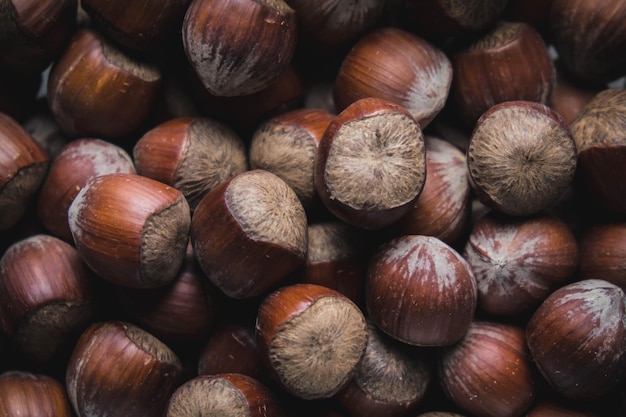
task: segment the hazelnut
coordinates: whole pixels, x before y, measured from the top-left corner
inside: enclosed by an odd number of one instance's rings
[[[566,285],[553,292],[539,307],[534,313],[526,327],[526,339],[532,357],[544,378],[558,393],[571,400],[590,400],[600,398],[616,387],[624,376],[626,356],[626,296],[620,288],[606,281],[597,279],[588,279]]]
[[[296,397],[308,400],[330,398],[347,385],[357,371],[357,366],[365,351],[367,343],[367,328],[365,318],[357,306],[345,296],[329,288],[312,284],[294,284],[279,289],[267,296],[260,305],[256,323],[256,338],[263,360],[267,363],[282,386]]]
[[[180,361],[174,352],[162,342],[149,333],[132,324],[118,321],[108,321],[91,324],[83,333],[77,343],[67,366],[66,385],[70,401],[79,417],[102,415],[113,417],[153,417],[162,416],[168,400],[180,382],[182,367]]]
[[[69,226],[78,251],[85,263],[101,278],[120,286],[139,288],[153,288],[171,284],[182,265],[189,237],[190,221],[190,209],[182,193],[160,182],[135,174],[108,174],[90,179],[76,196],[69,208],[68,215]]]
[[[618,222],[611,222],[603,224],[596,224],[589,227],[584,230],[579,238],[579,244],[580,248],[578,276],[580,280],[598,278],[612,283],[626,291],[626,223]]]
[[[184,21],[182,31],[184,49],[193,68],[207,90],[212,94],[218,96],[240,96],[258,92],[276,81],[291,61],[295,50],[297,33],[295,12],[282,0],[193,0],[188,8]]]
[[[49,417],[73,417],[72,410],[64,386],[57,380],[44,374],[13,370],[3,372],[0,376],[0,415],[8,417],[28,416]]]
[[[367,311],[371,320],[382,330],[394,338],[408,344],[423,346],[441,346],[450,345],[460,340],[465,334],[472,321],[477,301],[477,292],[476,283],[469,265],[457,252],[437,238],[417,235],[407,235],[390,240],[378,248],[371,259],[367,273],[366,294]]]
[[[233,298],[249,298],[261,295],[276,287],[305,262],[307,241],[307,219],[303,208],[294,191],[282,180],[272,173],[261,170],[251,170],[233,177],[211,191],[200,201],[192,217],[191,237],[196,257],[209,280],[225,294]]]
[[[561,117],[548,107],[538,103],[523,101],[512,101],[495,105],[480,117],[472,133],[467,153],[470,182],[480,201],[492,209],[514,216],[526,216],[538,213],[555,203],[572,183],[576,169],[577,161],[576,145],[569,129]]]
[[[536,392],[534,370],[526,343],[523,329],[512,325],[482,321],[473,321],[464,337],[458,344],[442,349],[439,361],[439,380],[447,396],[466,412],[477,417],[514,417],[523,415],[533,402]]]
[[[209,118],[176,118],[162,123],[145,133],[134,146],[133,153],[138,174],[148,177],[172,186],[182,192],[193,211],[205,194],[223,182],[247,169],[247,159],[245,146],[238,134],[222,123]]]
[[[135,167],[129,154],[120,147],[109,142],[98,139],[78,139],[70,142],[61,149],[59,153],[53,160],[47,175],[37,197],[37,216],[46,229],[55,236],[72,243],[73,241],[68,221],[68,211],[71,204],[78,193],[91,178],[112,173],[136,174]]]
[[[8,229],[16,224],[21,219],[45,178],[49,164],[49,157],[35,140],[10,116],[0,113],[0,230]]]
[[[401,105],[425,128],[442,109],[448,96],[452,80],[452,65],[444,52],[425,40],[407,31],[397,28],[386,27],[376,29],[360,38],[345,57],[335,81],[334,90],[335,103],[340,112],[356,101],[368,97],[378,97]]]
[[[472,229],[463,254],[471,267],[478,286],[478,306],[482,311],[497,315],[513,315],[531,312],[554,290],[573,277],[578,264],[578,247],[576,238],[570,228],[559,218],[544,214],[521,218],[507,216],[491,211],[479,219]]]
[[[161,73],[159,69],[136,59],[109,43],[99,34],[91,30],[81,29],[75,33],[70,42],[52,68],[49,77],[47,93],[51,111],[64,133],[71,137],[90,136],[112,140],[118,140],[136,131],[147,118],[154,104],[161,85]]]
[[[422,190],[426,174],[424,138],[419,124],[403,107],[379,98],[364,98],[352,104],[331,121],[320,142],[315,163],[314,179],[317,192],[325,206],[338,218],[354,226],[365,229],[379,229],[392,223],[408,212]]]

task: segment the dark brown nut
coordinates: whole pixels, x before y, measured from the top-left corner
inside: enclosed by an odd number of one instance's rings
[[[249,376],[233,373],[214,375],[204,375],[198,376],[186,382],[175,391],[170,399],[164,417],[191,417],[200,415],[204,417],[220,417],[228,415],[234,417],[253,417],[282,416],[286,415],[276,395],[267,386]]]
[[[538,103],[523,101],[512,101],[495,105],[482,115],[474,129],[467,152],[468,167],[471,184],[481,202],[495,210],[514,216],[526,216],[538,213],[554,204],[563,194],[573,181],[577,163],[577,151],[575,142],[569,129],[561,117],[548,107]]]
[[[79,139],[70,142],[62,148],[58,155],[53,159],[50,168],[37,197],[37,216],[46,229],[53,235],[71,243],[73,240],[68,221],[68,210],[75,197],[91,178],[106,174],[117,173],[136,174],[135,167],[129,154],[117,145],[98,139]]]
[[[218,96],[240,96],[258,92],[274,83],[290,63],[295,50],[297,34],[296,13],[282,0],[193,0],[188,8],[184,21],[182,31],[184,48],[190,63],[205,87],[212,94]]]
[[[626,369],[626,296],[620,288],[604,280],[590,279],[569,284],[553,292],[534,313],[526,328],[526,338],[533,360],[546,380],[558,393],[571,400],[588,400],[600,398],[619,385]]]
[[[34,1],[12,0],[0,0],[0,49],[2,53],[0,57],[0,68],[18,72],[35,73],[43,71],[57,56],[74,31],[77,8],[76,7],[76,0],[48,0]]]
[[[626,74],[626,30],[623,23],[626,18],[626,4],[620,0],[604,0],[591,2],[583,0],[553,0],[550,19],[552,36],[557,53],[567,70],[580,79],[594,83],[607,83]]]
[[[476,321],[471,324],[465,337],[457,344],[443,349],[439,361],[439,379],[447,396],[470,415],[478,417],[514,417],[523,415],[533,402],[536,394],[535,371],[527,347],[523,329],[515,326],[492,322]]]
[[[82,29],[75,34],[51,70],[47,88],[47,93],[51,111],[64,133],[71,137],[94,137],[112,140],[119,139],[136,131],[147,118],[156,100],[161,84],[161,73],[158,68],[137,60],[108,42],[99,34],[90,30]]]
[[[368,97],[376,97],[396,103],[406,108],[424,129],[444,107],[452,81],[452,66],[445,53],[427,41],[404,30],[396,28],[379,28],[360,38],[345,57],[335,81],[334,92],[335,103],[340,112],[356,101]]]
[[[108,174],[90,179],[77,195],[68,210],[68,221],[75,244],[83,260],[101,278],[120,286],[138,288],[156,288],[173,282],[183,262],[189,237],[190,223],[190,209],[182,193],[171,187],[159,182],[139,175],[129,174]]]
[[[115,417],[160,417],[167,404],[168,399],[180,383],[182,375],[182,367],[179,359],[169,347],[149,333],[132,324],[115,321],[107,321],[92,324],[83,333],[78,341],[67,366],[66,385],[70,401],[79,417],[87,417],[95,415]]]
[[[315,188],[325,206],[338,218],[354,226],[365,229],[379,229],[392,223],[408,212],[422,190],[426,176],[425,148],[423,134],[420,126],[405,108],[383,99],[375,98],[365,98],[355,102],[335,117],[326,130],[318,147],[314,174]]]
[[[0,230],[8,229],[16,224],[25,213],[30,202],[34,197],[45,177],[49,166],[49,157],[31,136],[10,116],[0,113]]]
[[[8,417],[28,416],[49,417],[72,417],[73,413],[64,386],[57,380],[44,374],[21,371],[6,371],[0,375],[0,415]]]
[[[363,358],[358,366],[357,373],[347,387],[338,393],[335,397],[342,407],[350,416],[359,417],[394,417],[405,416],[416,408],[424,399],[433,379],[432,372],[431,359],[427,352],[403,344],[389,337],[380,331],[374,324],[370,323],[368,327],[368,342]]]
[[[249,149],[250,168],[266,170],[273,173],[285,181],[295,192],[305,208],[310,208],[317,199],[314,183],[314,167],[318,146],[325,131],[334,116],[325,110],[313,109],[297,109],[274,117],[259,126],[252,137]]]
[[[468,179],[466,155],[451,143],[437,137],[425,135],[426,161],[426,178],[423,189],[407,214],[394,223],[390,227],[393,233],[397,236],[410,234],[434,236],[451,245],[455,244],[467,230],[471,208],[470,203],[471,188]]]
[[[574,277],[578,263],[578,246],[575,236],[566,223],[555,217],[543,214],[525,218],[516,218],[499,214],[492,211],[480,218],[470,233],[463,255],[470,265],[477,283],[478,291],[478,306],[482,311],[496,315],[518,315],[534,311],[552,291]]]
[[[249,298],[259,296],[276,287],[298,268],[304,264],[307,244],[307,218],[303,207],[295,193],[285,182],[272,173],[261,170],[251,170],[235,176],[214,189],[201,200],[193,214],[191,228],[191,237],[196,257],[209,280],[230,298]]]
[[[357,306],[346,297],[335,291],[325,287],[312,284],[295,284],[278,289],[263,300],[259,309],[256,324],[256,335],[258,346],[262,356],[277,379],[287,391],[299,398],[310,400],[332,397],[347,384],[355,374],[359,363],[365,351],[367,343],[367,327],[365,318]]]
[[[581,279],[602,279],[610,282],[618,286],[626,292],[626,223],[616,222],[594,225],[585,229],[579,239],[579,245],[580,246],[578,276]]]
[[[3,301],[0,305],[0,330],[10,338],[13,345],[29,359],[41,363],[57,358],[66,348],[71,347],[75,333],[80,332],[92,317],[95,310],[96,298],[88,275],[88,271],[75,248],[62,240],[46,235],[36,235],[17,242],[10,246],[0,260],[0,297]]]
[[[503,13],[509,0],[403,0],[409,17],[419,31],[425,32],[430,35],[447,36],[456,36],[478,32],[488,27],[496,21]]]
[[[469,265],[458,253],[437,238],[426,236],[409,235],[393,239],[379,247],[372,258],[367,272],[366,295],[367,310],[371,320],[386,333],[396,339],[408,344],[423,346],[442,346],[454,344],[463,337],[472,321],[477,302],[477,292],[476,283]]]
[[[176,118],[162,123],[145,133],[134,146],[133,154],[138,174],[148,177],[172,186],[182,192],[193,211],[204,195],[228,179],[247,170],[248,165],[245,144],[238,134],[222,123],[209,118]]]
[[[81,0],[81,6],[88,15],[93,25],[121,46],[139,51],[156,53],[158,48],[161,48],[177,35],[177,26],[181,23],[188,5],[189,0],[145,0],[129,2],[122,0]]]
[[[556,72],[547,47],[540,34],[530,25],[519,22],[499,22],[494,28],[468,47],[455,53],[452,58],[454,73],[450,97],[461,119],[468,126],[473,126],[481,115],[491,107],[502,102],[518,100],[548,104],[556,79]]]
[[[626,88],[615,88],[602,90],[586,105],[578,116],[571,124],[572,133],[576,143],[578,154],[578,174],[579,182],[597,206],[622,214],[626,213],[626,181],[622,173],[623,161],[626,156],[626,101]]]

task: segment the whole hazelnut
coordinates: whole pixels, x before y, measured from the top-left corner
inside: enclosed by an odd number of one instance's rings
[[[295,11],[283,0],[193,0],[187,10],[182,29],[184,49],[193,68],[207,90],[212,94],[218,96],[237,96],[255,93],[267,87],[279,78],[290,62],[295,51],[297,32]]]
[[[625,132],[626,122],[624,116],[626,109],[626,88],[602,89],[583,109],[570,125],[577,149],[578,155],[577,181],[596,206],[621,214],[626,213],[626,182],[621,174],[622,158],[626,150],[626,136]]]
[[[175,118],[162,123],[145,133],[134,146],[133,154],[138,174],[148,177],[172,186],[182,192],[193,211],[205,194],[228,179],[247,170],[247,156],[244,142],[235,131],[216,120],[205,118]]]
[[[427,41],[407,31],[397,28],[386,27],[376,29],[360,38],[345,57],[335,81],[334,90],[335,103],[340,112],[356,101],[368,97],[378,97],[401,105],[425,128],[443,108],[449,93],[452,80],[452,65],[443,51]]]
[[[24,129],[21,125],[8,115],[0,113],[0,230],[8,229],[16,224],[21,219],[45,178],[49,165],[49,157],[40,146]]]
[[[295,284],[280,288],[266,297],[259,307],[256,324],[256,338],[263,359],[269,366],[276,378],[285,389],[296,397],[308,400],[330,398],[347,385],[356,372],[367,345],[367,327],[364,315],[355,304],[343,295],[326,287],[313,284]]]
[[[0,307],[0,330],[10,338],[13,345],[29,359],[41,363],[57,358],[72,342],[76,336],[94,315],[96,299],[87,270],[75,248],[69,244],[55,237],[44,235],[35,235],[19,241],[10,246],[0,260],[0,298],[4,301]]]
[[[196,258],[210,281],[230,298],[249,298],[259,296],[276,287],[298,268],[304,264],[307,242],[307,219],[303,208],[294,191],[282,180],[272,173],[261,170],[251,170],[233,177],[211,191],[200,201],[192,217],[191,238]]]
[[[470,183],[481,202],[492,209],[514,216],[526,216],[538,213],[555,203],[563,194],[573,181],[577,163],[577,148],[569,128],[558,114],[546,106],[535,102],[519,101],[511,101],[495,105],[481,116],[473,130],[467,152],[467,157]]]
[[[579,238],[579,262],[578,275],[579,279],[602,279],[618,286],[626,292],[626,223],[618,222],[610,222],[608,223],[596,224],[589,227],[584,230]]]
[[[442,349],[439,361],[439,380],[447,396],[466,412],[477,417],[512,417],[521,416],[530,406],[534,400],[536,392],[534,368],[527,347],[523,329],[512,325],[482,321],[473,321],[464,337],[458,344]]]
[[[190,221],[190,209],[182,193],[160,182],[136,174],[107,174],[90,179],[76,196],[68,210],[68,222],[77,250],[87,265],[101,278],[120,286],[139,288],[153,288],[167,285],[174,280],[183,262],[189,237]]]
[[[179,384],[182,374],[182,367],[179,359],[169,347],[146,331],[132,324],[118,321],[106,321],[92,324],[83,333],[77,343],[67,366],[66,385],[70,401],[79,417],[89,417],[95,415],[104,415],[112,417],[153,417],[162,416],[168,400]]]
[[[532,312],[549,294],[568,280],[574,277],[578,263],[578,247],[575,235],[566,223],[556,217],[544,214],[521,218],[507,216],[491,211],[480,218],[473,228],[465,247],[463,255],[470,265],[477,283],[478,291],[478,306],[482,311],[496,315],[514,315]]]
[[[477,301],[477,292],[476,283],[469,265],[457,252],[437,238],[417,235],[407,235],[390,240],[379,247],[371,258],[367,273],[366,292],[366,304],[370,319],[388,335],[407,344],[423,346],[441,346],[450,345],[460,340],[465,334],[472,321]]]
[[[450,95],[462,121],[468,126],[473,126],[481,115],[491,107],[499,103],[516,100],[537,102],[543,104],[548,104],[555,83],[556,75],[555,69],[547,47],[543,39],[536,29],[526,23],[501,21],[488,32],[469,46],[454,53],[452,59],[454,74]]]
[[[37,196],[37,216],[46,229],[53,235],[73,244],[73,241],[68,221],[68,210],[75,197],[91,178],[112,173],[136,174],[134,163],[129,154],[120,147],[112,143],[98,139],[78,139],[70,142],[62,148],[57,156],[53,159],[45,179]]]
[[[362,229],[379,229],[392,223],[408,212],[422,190],[426,175],[424,137],[420,126],[405,108],[383,99],[375,98],[366,98],[354,102],[331,121],[319,144],[315,165],[314,178],[316,191],[329,211],[345,222]]]
[[[69,417],[74,416],[64,386],[57,380],[45,374],[14,370],[3,372],[0,376],[0,415],[7,417],[32,416],[45,417]]]
[[[136,131],[147,118],[155,102],[160,88],[162,75],[159,69],[136,59],[107,41],[98,33],[92,30],[82,29],[76,32],[51,70],[47,88],[47,94],[51,111],[64,133],[71,137],[94,137],[112,140],[118,140]]]
[[[615,285],[601,279],[588,279],[566,285],[553,292],[539,307],[534,313],[526,327],[526,339],[533,360],[546,380],[558,393],[571,400],[590,400],[600,398],[616,387],[624,376],[626,356],[626,297],[623,291]]]

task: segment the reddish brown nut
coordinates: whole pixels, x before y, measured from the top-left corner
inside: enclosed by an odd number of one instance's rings
[[[145,176],[172,186],[182,192],[193,211],[205,194],[223,182],[247,170],[247,157],[244,143],[237,133],[222,123],[209,118],[175,118],[160,124],[144,134],[134,146],[133,154],[138,174]]]
[[[585,229],[579,239],[580,250],[578,275],[580,279],[602,279],[611,282],[626,291],[626,223],[616,222],[611,223],[599,224],[591,226]]]
[[[499,22],[494,28],[468,47],[455,53],[452,58],[454,74],[451,91],[451,100],[455,105],[461,119],[469,126],[473,126],[481,115],[491,107],[499,103],[516,100],[530,101],[548,104],[556,78],[555,69],[547,47],[539,33],[530,25],[519,22]]]
[[[256,337],[261,354],[278,380],[285,389],[299,398],[311,400],[332,397],[349,382],[355,374],[358,365],[365,351],[367,342],[367,326],[364,316],[357,306],[346,297],[335,291],[325,287],[312,284],[297,284],[283,287],[266,297],[259,308],[256,325]]]
[[[306,263],[302,271],[301,282],[322,285],[335,290],[345,295],[358,305],[363,305],[364,299],[365,277],[367,262],[365,255],[362,235],[352,227],[342,222],[336,221],[328,221],[310,224],[308,230],[308,246]]]
[[[252,137],[249,150],[249,161],[252,169],[262,169],[274,173],[286,182],[295,192],[305,208],[310,208],[317,197],[314,185],[314,165],[319,143],[333,116],[326,111],[317,109],[297,109],[277,116],[265,122],[259,126]]]
[[[468,179],[466,155],[449,142],[434,136],[425,136],[426,162],[426,178],[423,189],[407,214],[391,225],[392,232],[396,235],[405,235],[409,234],[434,236],[451,245],[457,242],[466,231],[471,210],[470,201],[471,189]]]
[[[550,19],[552,33],[556,50],[560,59],[568,71],[580,79],[594,83],[606,83],[625,75],[626,59],[626,30],[623,23],[626,18],[626,4],[620,0],[603,0],[591,2],[583,0],[553,0]]]
[[[549,105],[554,111],[561,115],[566,123],[571,124],[584,108],[603,88],[588,85],[578,82],[567,75],[562,71],[558,71],[556,81],[553,90]]]
[[[70,142],[62,148],[58,155],[54,158],[37,198],[37,216],[46,229],[55,236],[69,242],[73,242],[68,220],[68,210],[75,197],[90,179],[105,174],[117,173],[136,174],[135,167],[130,156],[126,151],[114,144],[98,139],[79,139]]]
[[[204,272],[213,283],[228,296],[234,298],[249,298],[261,295],[278,285],[305,262],[307,241],[307,219],[303,208],[294,191],[282,180],[272,173],[261,170],[252,170],[235,176],[211,191],[201,200],[194,213],[191,226],[191,238],[196,256]]]
[[[441,346],[450,345],[460,340],[465,334],[472,321],[477,301],[477,292],[476,283],[469,265],[458,253],[437,238],[426,236],[409,235],[393,239],[379,247],[371,259],[367,273],[366,294],[367,310],[372,321],[387,334],[405,343],[423,346]]]
[[[558,393],[571,400],[588,400],[600,398],[618,385],[623,377],[626,369],[626,296],[620,288],[604,280],[592,279],[576,282],[562,287],[551,294],[535,312],[526,327],[526,337],[532,358],[546,380]]]
[[[88,276],[88,272],[75,248],[63,241],[54,237],[45,235],[36,235],[17,242],[10,246],[0,260],[0,297],[3,301],[0,305],[0,330],[10,338],[13,345],[29,359],[41,363],[55,358],[72,343],[76,332],[80,332],[93,315],[96,302]]]
[[[195,258],[191,244],[189,243],[184,261],[173,282],[163,288],[145,289],[119,288],[118,292],[121,303],[128,313],[132,322],[164,341],[172,343],[185,343],[201,341],[205,340],[211,329],[214,319],[215,311],[215,301],[213,295],[206,285],[206,278]]]
[[[175,391],[170,399],[164,417],[191,417],[200,415],[204,417],[219,417],[228,415],[234,417],[260,417],[285,415],[285,411],[281,405],[277,397],[267,386],[248,376],[234,373],[214,375],[204,375],[196,377],[186,382]]]
[[[154,104],[161,85],[161,73],[157,68],[137,60],[115,47],[94,31],[83,29],[77,32],[51,70],[47,88],[47,92],[51,111],[64,132],[70,137],[94,137],[110,139],[118,139],[137,130],[148,116]]]
[[[295,50],[297,33],[295,12],[282,0],[193,0],[188,8],[184,21],[182,31],[184,49],[193,68],[207,90],[212,94],[218,96],[238,96],[255,93],[267,87],[279,78],[290,62]]]
[[[64,386],[57,380],[44,374],[21,371],[6,371],[0,375],[0,415],[8,417],[28,416],[49,417],[72,417],[73,413]]]
[[[405,416],[415,409],[424,400],[427,390],[431,386],[432,376],[430,358],[425,351],[420,351],[399,342],[382,333],[374,324],[370,323],[368,327],[368,342],[363,358],[358,366],[357,373],[348,386],[338,393],[335,397],[342,407],[350,416],[359,417],[386,417]]]
[[[480,218],[473,228],[471,232],[463,254],[471,267],[478,286],[478,307],[488,313],[498,315],[514,315],[532,312],[551,292],[574,276],[578,263],[578,247],[576,238],[568,225],[558,218],[545,214],[541,214],[527,218],[514,218],[502,215],[492,211]]]
[[[344,59],[335,81],[334,92],[335,103],[340,112],[356,101],[368,97],[376,97],[396,103],[406,108],[424,129],[442,109],[447,99],[452,80],[452,65],[444,52],[425,40],[401,29],[395,28],[379,28],[360,38]]]
[[[171,284],[182,265],[189,237],[190,221],[190,209],[182,193],[164,184],[142,176],[131,174],[109,174],[90,179],[74,199],[68,211],[68,221],[73,238],[80,255],[88,266],[103,279],[121,286],[139,288],[153,288]]]
[[[599,93],[586,105],[578,116],[571,124],[572,133],[576,143],[578,154],[578,174],[579,182],[588,195],[597,206],[622,214],[626,213],[626,181],[622,173],[623,160],[626,156],[626,121],[624,117],[626,110],[626,88],[604,89]]]
[[[408,212],[422,190],[426,176],[425,148],[423,135],[419,124],[403,107],[379,98],[364,98],[352,104],[331,121],[322,138],[318,148],[314,174],[315,188],[325,206],[338,218],[354,226],[365,229],[379,229],[392,223]]]
[[[299,32],[302,37],[301,43],[307,47],[308,52],[312,50],[325,54],[349,44],[374,26],[383,12],[384,2],[376,0],[364,0],[346,3],[339,0],[323,0],[319,1],[301,0],[285,0],[295,10],[298,21]]]
[[[576,145],[569,129],[561,117],[548,107],[538,103],[523,101],[512,101],[495,105],[481,116],[472,133],[467,153],[468,167],[471,184],[481,202],[495,210],[514,216],[526,216],[538,213],[552,205],[560,198],[573,181],[577,163]]]
[[[0,230],[8,229],[17,223],[26,211],[30,202],[38,190],[46,175],[49,164],[49,157],[31,136],[10,116],[0,113]]]
[[[177,26],[181,23],[188,5],[189,0],[147,0],[128,2],[121,0],[108,0],[104,1],[92,0],[82,0],[81,5],[90,18],[93,25],[117,43],[125,47],[144,52],[157,52],[157,49],[168,43],[170,39],[175,37]]]
[[[55,59],[74,30],[77,9],[75,0],[47,0],[35,1],[13,0],[0,0],[0,48],[3,52],[0,56],[0,68],[8,69],[19,72],[34,73],[42,71]]]
[[[406,8],[409,17],[420,31],[439,36],[457,36],[477,32],[486,28],[497,20],[503,13],[507,5],[508,0],[402,0]]]
[[[466,335],[458,344],[443,349],[439,361],[439,380],[447,396],[466,412],[477,417],[514,417],[523,415],[533,402],[536,394],[535,371],[527,348],[523,329],[510,325],[492,322],[475,321],[470,326]]]
[[[198,362],[198,375],[213,375],[229,373],[237,373],[249,376],[260,381],[267,379],[266,374],[266,369],[260,355],[257,345],[254,326],[237,323],[225,323],[213,331],[202,349]]]
[[[87,417],[95,415],[115,417],[161,417],[169,398],[179,384],[182,374],[182,367],[180,361],[174,352],[162,342],[149,333],[129,323],[114,321],[108,321],[91,324],[83,333],[78,341],[67,366],[66,385],[70,401],[79,417]]]

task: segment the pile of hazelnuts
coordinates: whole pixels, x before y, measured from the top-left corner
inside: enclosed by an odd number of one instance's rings
[[[626,415],[626,4],[625,0],[0,0],[0,416],[63,417],[280,417],[616,417]]]

